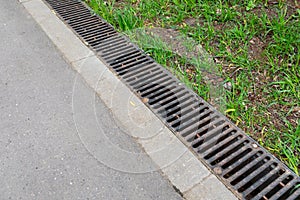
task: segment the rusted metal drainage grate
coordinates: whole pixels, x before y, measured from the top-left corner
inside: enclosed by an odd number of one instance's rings
[[[147,98],[144,102],[173,132],[178,137],[197,154],[200,160],[218,176],[220,180],[232,190],[236,195],[242,199],[251,199],[264,200],[268,199],[285,200],[300,200],[300,178],[277,159],[254,141],[238,128],[224,116],[180,82],[166,70],[133,44],[125,37],[117,33],[114,28],[99,17],[93,14],[85,4],[79,1],[69,0],[46,0],[49,5],[67,25],[69,25],[74,31],[88,46],[94,50],[97,54],[140,98]]]

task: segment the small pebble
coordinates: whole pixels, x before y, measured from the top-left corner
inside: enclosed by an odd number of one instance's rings
[[[252,44],[255,44],[255,41],[253,40],[248,41]]]
[[[143,98],[142,101],[144,103],[148,103],[149,101],[149,99],[147,98]]]
[[[231,90],[232,88],[232,83],[231,82],[227,82],[223,84],[223,87],[228,90]]]

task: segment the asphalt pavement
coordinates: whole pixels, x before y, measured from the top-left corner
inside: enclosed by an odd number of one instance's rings
[[[147,156],[133,138],[127,135],[122,129],[111,113],[94,93],[76,73],[41,29],[24,9],[17,0],[1,0],[0,13],[0,111],[0,199],[181,199],[181,197],[159,171],[153,170],[157,168],[152,160]],[[143,173],[135,173],[118,169],[96,158],[82,141],[80,136],[89,134],[90,129],[81,129],[79,134],[76,119],[88,124],[97,119],[97,129],[111,140],[113,144],[127,151],[138,153],[138,159],[133,160],[124,158],[120,160],[120,165],[131,162],[150,170]],[[88,115],[84,112],[88,108],[93,107],[96,115]],[[109,156],[111,152],[104,148],[101,153]],[[74,97],[74,86],[76,86],[76,94]],[[76,113],[73,107],[76,101]],[[98,146],[101,150],[101,140]]]

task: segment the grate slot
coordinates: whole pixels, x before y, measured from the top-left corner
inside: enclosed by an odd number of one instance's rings
[[[219,118],[213,118],[216,120],[213,120],[208,124],[193,132],[193,133],[187,136],[190,136],[185,139],[189,142],[191,142],[193,148],[197,148],[201,145],[202,145],[204,141],[207,142],[206,138],[206,134],[211,133],[209,132],[219,133],[224,128],[221,126],[224,122],[223,119]]]
[[[173,81],[171,80],[167,81],[166,79],[166,84],[164,85],[158,84],[154,84],[149,88],[143,89],[145,90],[141,90],[138,92],[140,92],[142,97],[148,97],[153,95],[154,93],[155,95],[155,92],[163,90],[167,87],[165,86],[169,84]]]
[[[167,84],[167,82],[173,82],[173,80],[171,80],[166,77],[167,78],[163,78],[160,82],[161,83],[158,83],[150,84],[140,88],[139,89],[137,92],[137,93],[145,95],[153,90],[155,91],[155,88],[158,87],[165,87],[169,85],[170,85],[172,84]]]
[[[140,56],[142,56],[146,57],[140,53],[142,52],[136,51],[132,53],[128,53],[127,55],[120,57],[117,58],[113,61],[115,62],[110,63],[111,66],[115,69],[116,69],[123,64],[126,64],[123,62],[126,62],[136,58]]]
[[[177,90],[176,93],[178,94],[174,95],[176,94],[171,94],[173,95],[165,99],[160,100],[159,102],[155,103],[157,105],[155,106],[160,105],[161,107],[165,107],[163,106],[167,105],[172,102],[177,101],[178,98],[179,100],[179,98],[187,95],[187,93],[188,92],[184,91]],[[150,105],[152,104],[150,103],[149,103]]]
[[[62,8],[59,8],[55,10],[58,15],[64,19],[64,17],[68,16],[69,15],[75,14],[76,13],[80,14],[84,11],[88,11],[86,10],[85,9],[81,7],[81,9],[78,5],[74,5],[72,6],[66,6]],[[91,14],[90,15],[91,17]]]
[[[253,165],[251,166],[248,164],[254,163],[254,166],[260,162],[262,162],[261,161],[260,157],[264,154],[263,153],[262,151],[255,152],[257,151],[253,151],[253,152],[238,161],[240,161],[240,163],[235,163],[230,166],[227,170],[225,168],[223,171],[224,175],[223,177],[229,181],[238,176],[243,175],[241,174],[246,172],[244,171],[250,170],[251,167],[253,167]]]
[[[117,48],[115,46],[111,47],[108,46],[106,49],[98,52],[100,54],[106,59],[114,58],[115,60],[116,55],[117,55],[122,52],[126,52],[125,53],[121,55],[123,56],[125,55],[129,52],[123,50],[127,50],[127,48],[130,48],[131,46],[133,51],[134,49],[130,44],[126,43],[125,44],[121,46],[123,47]]]
[[[159,104],[161,106],[163,105],[161,104],[163,101],[172,99],[176,100],[176,98],[175,94],[178,93],[178,96],[181,97],[181,88],[179,88],[175,86],[169,86],[171,87],[166,87],[165,90],[161,91],[158,91],[153,94],[151,95],[153,96],[149,96],[149,104],[151,105],[155,104]]]
[[[248,163],[248,165],[244,166],[235,173],[234,176],[229,177],[228,180],[234,186],[235,186],[245,178],[249,176],[254,172],[259,169],[259,168],[268,164],[269,161],[270,163],[271,158],[267,156],[263,158],[259,158],[251,160],[251,163]],[[241,167],[239,166],[235,167],[237,168]],[[257,161],[259,162],[254,162]]]
[[[84,38],[84,37],[88,35],[95,34],[99,31],[104,30],[102,29],[106,29],[109,27],[104,23],[99,24],[90,26],[87,27],[82,29],[83,28],[80,28],[76,29],[76,33],[77,31],[79,35]]]
[[[113,28],[104,23],[98,23],[98,24],[94,26],[90,26],[84,29],[87,29],[84,31],[81,30],[83,29],[77,29],[80,30],[76,32],[79,32],[80,36],[84,37],[90,35],[96,35],[100,32],[104,30],[109,29],[114,30]]]
[[[174,116],[179,116],[182,109],[188,106],[191,106],[195,104],[195,102],[191,102],[188,100],[192,99],[193,96],[189,96],[187,97],[181,98],[176,102],[169,103],[169,105],[166,105],[163,109],[159,109],[157,112],[164,118],[168,118]],[[169,115],[165,115],[166,112]]]
[[[153,81],[160,80],[162,78],[166,77],[166,75],[162,73],[161,74],[161,70],[160,72],[152,76],[153,77],[147,80],[139,80],[131,83],[130,81],[129,83],[130,85],[137,90],[140,88],[149,84],[155,84],[155,82]]]
[[[162,100],[168,98],[174,98],[174,94],[181,91],[180,88],[176,88],[176,86],[171,86],[164,88],[164,90],[162,91],[158,91],[153,94],[151,95],[153,96],[149,96],[149,104],[152,105],[158,103]]]
[[[65,20],[72,19],[72,20],[77,18],[83,14],[81,13],[88,13],[90,18],[90,16],[92,16],[91,12],[90,11],[83,8],[84,7],[80,7],[77,5],[72,5],[74,6],[66,7],[67,6],[60,8],[59,8],[55,10],[57,14],[58,14]],[[73,18],[70,18],[71,17]]]
[[[196,117],[200,114],[204,112],[204,111],[209,109],[208,108],[206,105],[201,105],[203,106],[199,107],[198,108],[193,110],[185,116],[184,117],[173,122],[173,124],[176,123],[184,123]],[[185,134],[181,134],[184,136],[185,138]]]
[[[62,17],[66,22],[66,23],[70,24],[70,22],[73,22],[81,19],[88,18],[86,19],[91,18],[90,12],[89,12],[85,10],[81,10],[81,11],[73,13],[64,13],[64,15],[60,14]]]
[[[69,24],[72,28],[75,27],[82,26],[88,23],[92,23],[97,22],[98,24],[99,20],[96,16],[92,16],[87,19],[85,21],[84,19],[76,21],[69,23]]]
[[[231,149],[227,151],[228,152],[222,154],[220,153],[214,156],[214,157],[218,157],[210,163],[213,167],[214,166],[222,161],[228,157],[232,154],[236,152],[239,152],[244,150],[245,148],[243,147],[249,143],[248,139],[243,141],[239,143],[236,143],[234,146],[232,145],[234,148],[231,147]],[[209,159],[211,160],[214,158]],[[219,155],[220,154],[222,155]]]
[[[224,123],[223,119],[221,118],[214,118],[210,123],[205,126],[204,126],[188,135],[186,138],[187,141],[191,142],[193,148],[197,148],[205,142],[206,143],[212,139],[207,137],[208,134],[212,134],[213,133],[215,135],[219,134],[223,131],[224,127],[222,126]],[[208,147],[207,149],[211,148],[214,145],[216,145],[216,143],[214,140],[212,146],[205,145]],[[203,150],[203,145],[202,148]]]
[[[232,164],[237,163],[238,163],[239,160],[244,157],[248,154],[252,152],[252,149],[247,146],[246,146],[242,152],[243,153],[237,152],[233,154],[229,158],[228,157],[229,161],[223,161],[218,164],[220,165],[222,169],[226,169],[232,165]]]
[[[52,5],[52,7],[55,7],[57,5],[58,6],[59,5],[61,7],[67,4],[68,5],[75,4],[76,3],[80,3],[72,0],[72,1],[67,0],[63,1],[51,0],[47,0],[48,3]]]
[[[180,125],[178,131],[183,132],[180,134],[184,135],[188,134],[185,132],[192,130],[196,130],[207,124],[208,124],[212,121],[215,116],[216,118],[216,114],[211,111],[210,109],[206,108],[205,108],[202,114],[201,112],[197,117],[193,118],[186,122],[182,123],[180,122],[176,123],[176,127],[178,125]],[[175,126],[175,124],[172,124],[172,126]]]
[[[82,26],[77,27],[73,26],[72,27],[80,36],[81,32],[83,34],[87,33],[88,35],[89,31],[93,31],[98,28],[102,28],[104,26],[108,27],[106,26],[108,25],[100,21],[97,21],[93,23],[89,23]]]
[[[61,8],[66,8],[76,5],[80,5],[80,2],[71,1],[67,1],[63,2],[63,1],[60,2],[48,1],[56,12],[58,10]]]
[[[191,95],[189,96],[185,96],[181,97],[178,99],[176,100],[178,101],[171,102],[168,104],[167,104],[162,108],[161,109],[159,105],[155,105],[154,104],[153,109],[158,109],[157,112],[158,114],[163,115],[164,115],[165,112],[170,109],[184,103],[185,102],[189,101],[192,97]]]
[[[79,14],[83,11],[85,11],[90,13],[91,16],[91,13],[89,12],[90,11],[83,8],[85,7],[81,7],[80,4],[73,4],[71,5],[66,5],[62,7],[58,7],[55,9],[56,13],[57,13],[63,17],[63,14],[66,14],[71,13],[69,14],[79,13]]]
[[[110,38],[111,36],[117,34],[113,31],[109,31],[105,32],[102,32],[104,33],[98,36],[99,37],[92,39],[94,40],[90,40],[88,41],[87,39],[87,42],[89,45],[94,47],[95,46],[99,44],[106,38]],[[108,54],[110,50],[114,49],[118,48],[117,49],[121,46],[124,46],[129,44],[124,44],[122,45],[117,46],[114,48],[112,47],[105,49],[105,53],[108,52]],[[103,49],[102,54],[104,51]]]
[[[95,49],[99,51],[101,51],[108,46],[113,45],[113,44],[121,41],[125,43],[127,42],[126,39],[125,40],[122,36],[116,35],[113,37],[112,37],[107,40],[103,40],[99,46],[95,46]]]
[[[48,2],[54,6],[57,5],[58,7],[58,5],[62,7],[62,6],[75,4],[79,4],[79,1],[69,0],[60,1],[54,0],[48,0]]]
[[[112,62],[113,63],[118,59],[128,55],[128,54],[132,54],[137,52],[137,50],[133,48],[134,49],[132,49],[129,51],[125,53],[121,54],[117,57],[115,58],[107,59],[106,61],[111,67]],[[116,67],[115,69],[117,69]]]
[[[145,79],[148,79],[151,75],[156,76],[160,74],[159,70],[161,69],[157,68],[151,68],[151,65],[145,66],[144,70],[148,70],[147,72],[141,71],[137,72],[139,73],[135,73],[136,75],[136,77],[128,79],[127,80],[128,82],[132,82],[134,81],[138,82]]]
[[[115,64],[117,65],[112,65],[111,63],[111,66],[115,69],[116,69],[117,72],[125,70],[123,69],[125,68],[129,70],[130,65],[131,66],[135,66],[137,64],[141,63],[141,61],[143,62],[147,61],[147,58],[143,55],[138,54],[136,55],[135,55],[130,58],[131,57],[124,58],[124,60],[123,60],[118,63]],[[131,69],[132,71],[132,68]]]
[[[103,23],[98,19],[97,19],[96,15],[95,17],[89,18],[89,20],[87,20],[87,21],[76,24],[72,24],[71,27],[74,29],[81,28],[83,29],[91,26],[95,26],[97,24]]]
[[[278,167],[273,170],[274,171],[276,171],[273,173],[269,173],[264,177],[258,180],[253,184],[252,183],[250,188],[250,186],[247,187],[249,187],[244,193],[248,195],[245,195],[245,199],[249,200],[252,199],[262,191],[269,185],[274,181],[283,175],[286,172],[283,170],[278,168]],[[254,190],[252,189],[255,188]]]
[[[56,10],[56,13],[62,17],[68,24],[69,21],[67,20],[71,19],[73,21],[77,19],[75,18],[81,17],[79,16],[83,14],[81,13],[83,13],[87,14],[86,13],[90,14],[87,16],[90,17],[92,16],[90,12],[82,8],[79,8],[79,9],[75,6],[71,8],[69,8],[65,7],[60,10]],[[79,15],[76,15],[77,14]]]
[[[120,42],[118,41],[123,40],[125,43],[126,39],[124,39],[124,37],[118,35],[114,35],[116,36],[113,36],[108,39],[104,40],[100,43],[98,45],[94,45],[95,50],[98,52],[102,50],[107,46],[113,45],[113,43]]]
[[[167,76],[165,77],[160,78],[162,79],[156,79],[158,80],[154,83],[150,83],[152,84],[145,85],[139,88],[138,88],[137,92],[140,93],[144,91],[149,90],[149,87],[150,89],[153,85],[157,85],[160,84],[166,86],[168,85],[165,85],[166,81],[169,80]]]
[[[200,138],[194,141],[193,140],[194,145],[194,149],[195,148],[197,152],[202,154],[205,153],[207,154],[210,149],[212,149],[212,150],[219,147],[220,146],[225,143],[223,140],[227,140],[226,141],[230,140],[229,137],[234,138],[232,137],[236,137],[232,135],[237,134],[235,133],[237,132],[230,128],[226,128],[229,126],[225,124],[226,125],[221,126],[214,130],[207,133],[206,134],[204,138]],[[200,146],[201,144],[201,148],[197,148]]]
[[[198,116],[190,118],[187,122],[187,120],[183,121],[180,119],[176,120],[169,124],[173,127],[179,127],[178,131],[182,131],[187,128],[193,128],[198,127],[195,123],[199,122],[203,123],[200,121],[207,117],[211,112],[208,108],[209,107],[203,106],[201,110],[199,110]],[[194,124],[194,127],[191,127],[189,126],[193,124]],[[186,135],[185,133],[181,133],[181,135]]]
[[[101,23],[98,21],[96,22],[87,24],[77,27],[72,26],[72,27],[76,32],[76,34],[77,32],[80,37],[82,33],[83,35],[87,34],[90,34],[89,31],[95,29],[99,29],[97,28],[101,29],[103,26],[107,26],[103,23]]]
[[[81,37],[82,37],[87,41],[85,42],[92,43],[90,42],[95,41],[102,40],[100,41],[104,40],[102,39],[103,37],[112,33],[115,33],[112,29],[104,27],[104,28],[98,31],[99,32],[91,33],[88,35],[87,34],[83,36],[82,34]],[[117,44],[121,44],[119,43],[114,43]],[[113,46],[113,44],[109,45],[112,46]]]
[[[150,61],[146,60],[142,58],[141,60],[138,60],[127,65],[124,65],[116,70],[118,73],[124,75],[123,79],[124,79],[129,82],[136,81],[140,79],[139,77],[143,74],[144,74],[144,71],[153,72],[159,70],[159,68],[153,68],[156,66]],[[134,66],[137,66],[138,64],[139,68],[135,68]],[[134,77],[131,76],[135,75],[134,76]]]
[[[290,174],[285,174],[285,175],[280,177],[275,181],[268,186],[271,190],[266,189],[261,191],[258,195],[255,196],[255,199],[257,200],[264,199],[268,199],[270,198],[279,191],[288,183],[293,180],[293,176],[289,175]]]
[[[148,61],[146,59],[142,59],[140,63],[139,61],[138,64],[141,64],[141,68],[140,66],[139,68],[134,70],[131,68],[128,69],[130,70],[129,72],[126,77],[127,77],[127,81],[133,85],[138,85],[143,82],[145,81],[149,81],[149,79],[152,75],[153,77],[151,78],[156,79],[158,75],[159,77],[161,74],[161,69],[157,67],[153,63],[149,62],[149,64],[145,65],[143,65],[144,61]],[[154,72],[156,73],[153,73]]]
[[[293,181],[288,182],[285,186],[286,187],[281,188],[277,193],[273,194],[273,196],[268,199],[272,200],[278,199],[282,200],[291,199],[296,199],[298,200],[300,198],[294,198],[298,195],[300,195],[300,191],[299,187],[297,190],[296,186],[299,184],[300,184],[299,180],[295,179],[291,180]]]
[[[278,193],[274,195],[269,199],[272,200],[293,200],[298,200],[300,199],[296,197],[298,196],[299,198],[300,193],[300,189],[299,187],[300,181],[295,179],[296,180],[293,180],[286,185],[287,186],[281,189],[282,190],[281,193]],[[297,186],[298,184],[298,188]]]
[[[219,116],[215,116],[215,117],[210,118],[212,119],[207,118],[204,120],[199,124],[193,128],[191,129],[186,129],[185,132],[183,132],[182,136],[186,138],[186,140],[192,144],[193,148],[196,148],[200,146],[204,141],[204,140],[208,141],[207,140],[206,134],[213,132],[217,132],[219,131],[221,127],[217,127],[220,126],[223,122],[223,121]]]
[[[243,139],[243,137],[240,133],[239,135],[232,135],[221,142],[217,144],[213,147],[207,150],[205,151],[207,152],[202,152],[203,156],[204,154],[204,159],[208,160],[216,154],[222,151],[229,146],[233,145],[234,143]]]
[[[218,116],[213,113],[212,113],[208,110],[201,114],[200,117],[199,121],[194,124],[187,125],[192,127],[187,128],[185,124],[183,128],[182,127],[180,124],[179,130],[183,129],[182,130],[182,135],[187,135],[202,128],[203,127],[210,124],[215,120],[219,118],[219,116]]]
[[[249,185],[250,187],[251,183],[256,182],[256,180],[261,178],[272,170],[274,165],[277,166],[277,164],[276,163],[272,163],[269,158],[269,160],[266,161],[266,163],[262,163],[262,164],[259,168],[253,169],[253,168],[250,170],[254,170],[249,174],[242,174],[247,176],[242,176],[237,179],[235,179],[232,183],[237,187],[239,192],[242,192],[246,190],[248,185]],[[239,180],[238,182],[236,181]]]
[[[212,118],[211,119],[207,118],[200,123],[195,124],[195,126],[192,126],[191,129],[186,129],[182,134],[183,138],[184,136],[188,142],[191,142],[193,147],[195,148],[199,146],[197,143],[200,141],[198,140],[204,140],[208,141],[206,136],[206,134],[210,133],[214,132],[212,133],[218,132],[220,128],[219,126],[223,124],[225,122],[218,116],[212,116]],[[204,136],[205,134],[205,137],[202,136]]]
[[[192,113],[196,110],[199,110],[200,107],[204,105],[205,104],[197,104],[197,106],[196,106],[193,104],[188,104],[190,105],[183,106],[183,108],[179,111],[181,112],[178,112],[173,115],[166,118],[166,121],[170,123],[173,122],[175,122],[175,120],[179,120],[178,116],[180,116],[180,122],[185,116],[186,115],[190,114],[188,113]]]
[[[142,71],[141,70],[149,70],[151,68],[155,67],[155,66],[152,61],[146,61],[144,62],[140,62],[136,63],[133,65],[128,65],[126,69],[118,72],[122,75],[124,75],[123,78],[124,79],[125,79],[129,81],[133,80],[132,79],[131,75],[132,76],[138,74]],[[135,66],[139,66],[138,68]],[[136,70],[139,69],[140,69],[140,70]]]
[[[55,3],[54,1],[52,5],[55,10],[55,11],[60,12],[63,10],[67,10],[70,11],[75,10],[73,9],[77,7],[77,8],[81,5],[80,2],[73,2],[69,1],[69,2],[64,3],[66,4],[61,3],[59,4],[55,4]]]
[[[157,97],[158,97],[163,94],[169,91],[174,88],[176,87],[174,86],[170,86],[172,87],[166,86],[158,88],[155,89],[153,87],[152,90],[147,92],[148,93],[145,93],[141,96],[146,97],[150,99],[156,96]]]
[[[141,55],[134,55],[136,56],[132,58],[128,58],[128,59],[123,61],[117,65],[112,67],[115,69],[116,69],[116,71],[120,73],[121,72],[125,69],[127,69],[127,71],[133,71],[133,70],[134,69],[129,67],[136,66],[136,64],[144,63],[144,65],[147,60],[148,60],[145,56]],[[134,72],[137,74],[138,73],[142,71],[140,70],[135,70]],[[152,68],[155,65],[151,65]]]
[[[103,55],[115,52],[117,52],[121,49],[126,48],[128,48],[126,47],[131,45],[127,42],[122,41],[120,42],[112,44],[114,45],[106,46],[106,48],[102,48],[104,49],[100,51]],[[99,40],[92,42],[88,42],[92,45],[94,45],[96,43],[100,43],[98,42],[102,40],[102,37],[109,35],[112,32],[104,32],[103,35],[100,35]]]
[[[90,18],[91,17],[91,13],[88,11],[84,9],[77,11],[73,12],[58,13],[63,17],[62,18],[68,23],[70,23],[70,21],[76,21],[78,19],[82,19],[84,17]]]
[[[106,34],[101,37],[102,38],[98,40],[98,42],[93,43],[93,47],[97,47],[98,45],[103,43],[103,41],[110,39],[118,34],[115,32],[111,32],[110,34]],[[99,52],[98,50],[97,52]]]
[[[117,56],[117,55],[119,56],[120,55],[124,55],[128,53],[128,51],[132,51],[136,49],[132,46],[126,45],[128,46],[122,47],[124,48],[117,49],[113,51],[106,54],[102,54],[102,57],[105,59],[109,60]],[[98,54],[101,54],[101,52],[98,52]]]
[[[209,126],[209,129],[205,130],[204,130],[200,132],[200,128],[199,130],[195,137],[193,138],[191,144],[194,150],[199,153],[199,151],[204,151],[204,147],[206,146],[207,147],[206,150],[210,148],[215,144],[217,144],[214,141],[209,143],[212,145],[206,145],[208,141],[212,139],[213,138],[209,138],[205,136],[210,133],[219,134],[222,130],[223,129],[222,126],[217,127],[217,129],[210,128],[213,126]]]
[[[250,142],[246,140],[245,141],[242,135],[238,135],[232,139],[228,141],[220,147],[215,150],[211,152],[209,151],[205,152],[204,160],[205,159],[209,161],[211,165],[215,165],[217,162],[218,164],[217,160],[222,158],[223,156],[227,157],[229,153],[227,153],[227,151],[230,152],[231,153],[235,152],[234,150],[238,147],[240,148]],[[226,149],[228,148],[229,150]],[[208,155],[205,155],[206,154]]]

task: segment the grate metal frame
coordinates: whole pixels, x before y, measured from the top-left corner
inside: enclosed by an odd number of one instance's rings
[[[92,10],[82,2],[78,0],[44,0],[51,10],[53,10],[64,23],[71,28],[76,35],[89,47],[93,50],[100,59],[140,98],[153,112],[199,159],[209,169],[240,199],[252,200],[300,200],[300,178],[280,161],[237,127],[227,118],[195,93],[183,84],[168,71],[135,45],[124,36],[116,32],[112,26],[98,16],[94,14]]]

